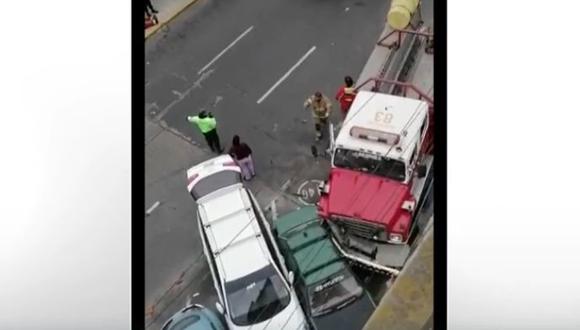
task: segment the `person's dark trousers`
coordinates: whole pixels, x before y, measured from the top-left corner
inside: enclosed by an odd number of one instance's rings
[[[145,12],[148,16],[152,15],[148,12],[151,11],[151,13],[155,13],[159,12],[155,9],[153,7],[150,0],[146,0],[145,3]]]
[[[219,137],[217,133],[217,129],[214,129],[203,134],[210,148],[213,152],[220,153],[223,151],[220,144]]]

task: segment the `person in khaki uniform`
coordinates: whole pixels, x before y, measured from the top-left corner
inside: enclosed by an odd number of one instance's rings
[[[307,109],[311,108],[315,124],[316,136],[317,141],[322,138],[322,127],[327,125],[329,115],[330,115],[332,104],[329,98],[325,96],[320,92],[317,91],[315,94],[307,98],[304,104],[304,108]]]

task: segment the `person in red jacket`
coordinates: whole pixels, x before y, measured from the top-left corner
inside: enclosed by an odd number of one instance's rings
[[[352,77],[346,76],[344,79],[345,85],[341,86],[337,93],[335,97],[340,103],[341,109],[343,115],[343,119],[345,118],[356,95],[356,91],[354,87],[354,83]]]

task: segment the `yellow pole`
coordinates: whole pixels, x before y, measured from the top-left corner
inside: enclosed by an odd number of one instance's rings
[[[404,29],[409,24],[414,13],[418,7],[419,0],[392,0],[391,5],[389,11],[387,15],[387,21],[391,28],[396,29]]]

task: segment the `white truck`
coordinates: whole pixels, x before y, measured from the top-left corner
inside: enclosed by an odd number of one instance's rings
[[[360,264],[368,266],[375,270],[393,273],[403,265],[409,253],[414,232],[417,209],[432,181],[433,147],[433,104],[430,98],[411,84],[371,79],[367,83],[374,82],[378,85],[385,83],[397,85],[403,90],[403,97],[374,91],[359,91],[336,138],[331,126],[331,169],[328,179],[320,186],[319,215],[326,220],[338,246],[346,256]],[[418,98],[407,97],[413,92],[417,94]]]

